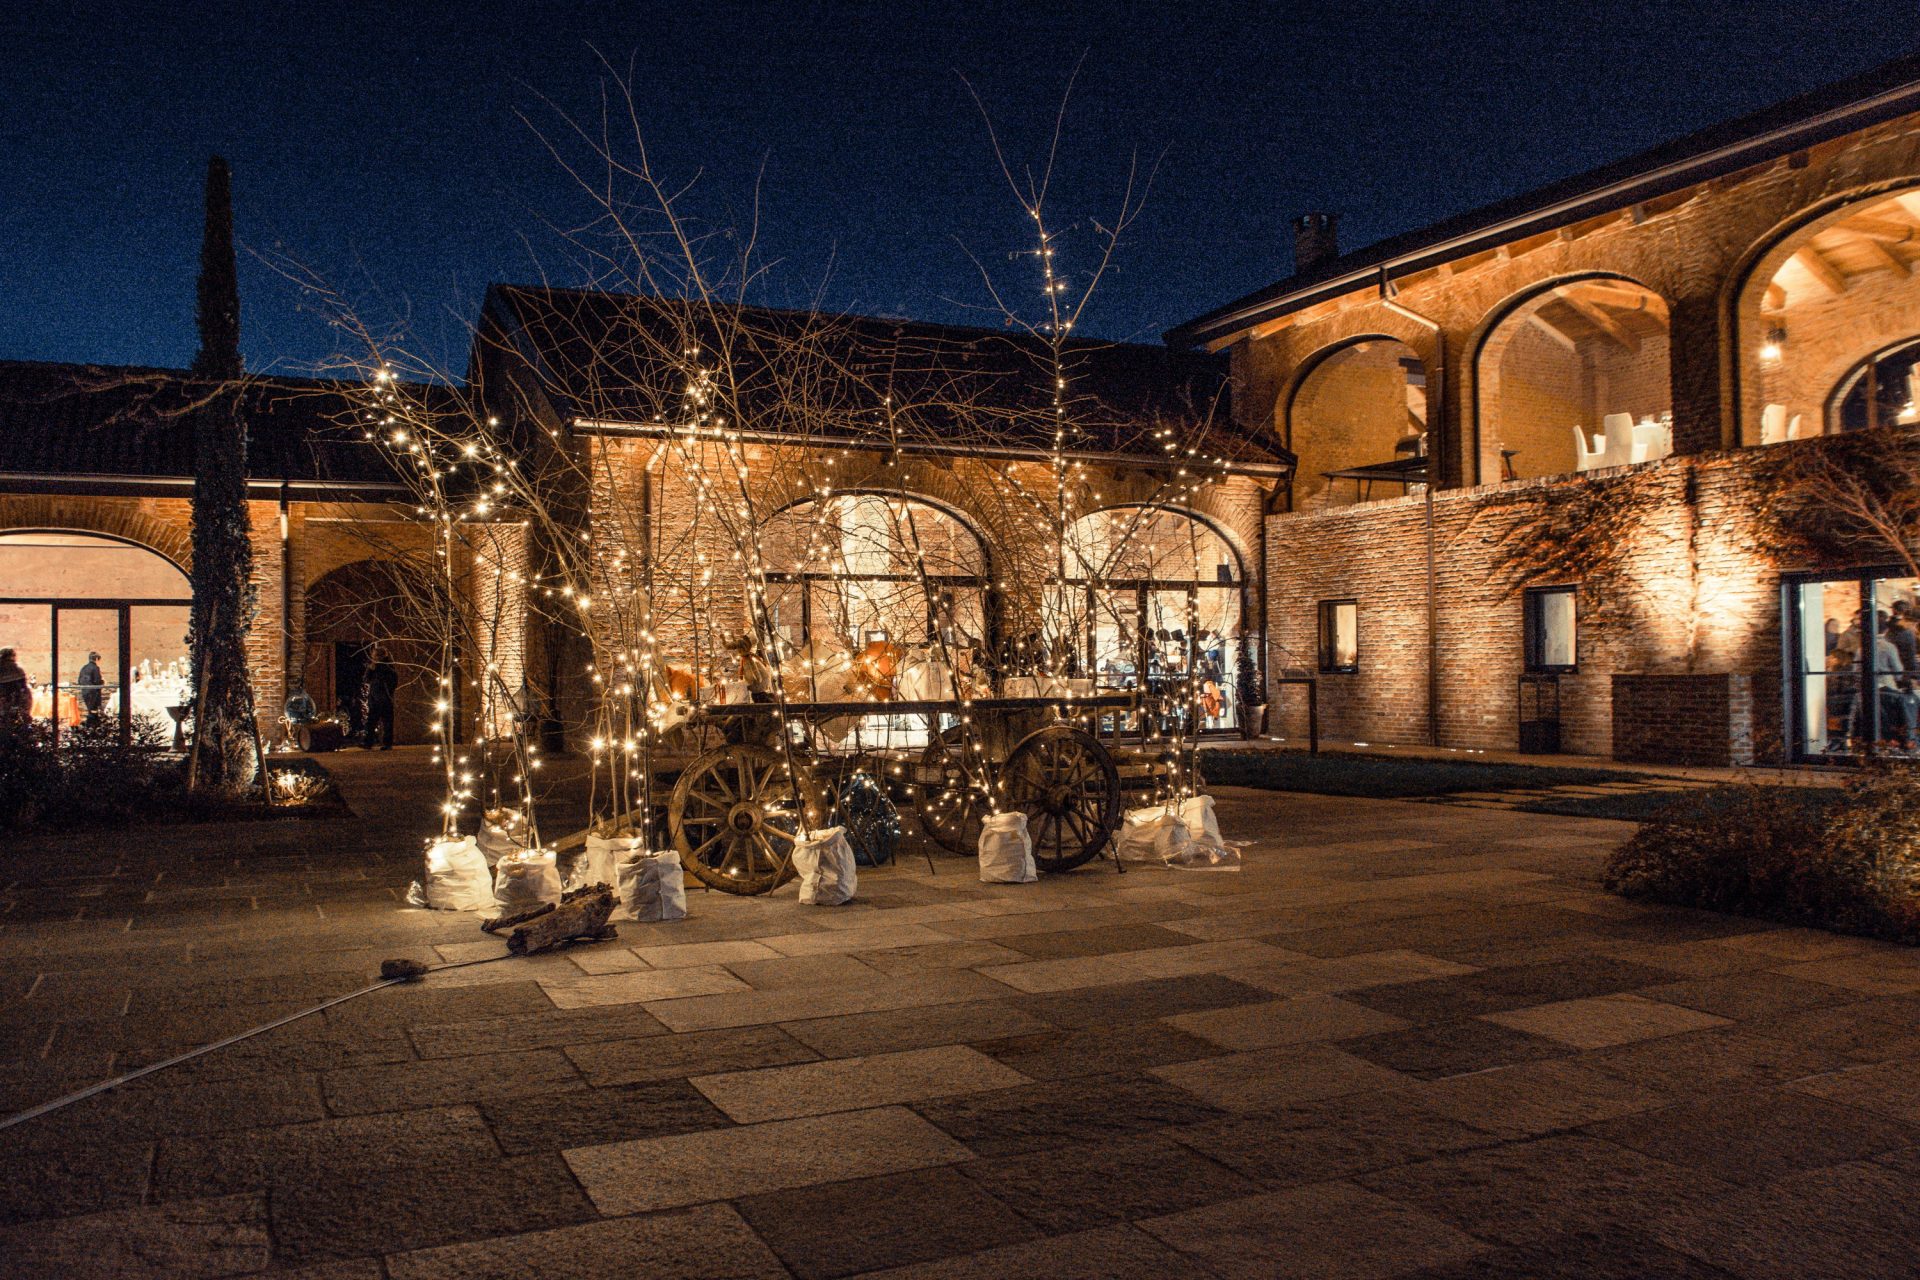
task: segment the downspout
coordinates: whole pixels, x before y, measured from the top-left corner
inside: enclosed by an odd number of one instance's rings
[[[294,645],[292,608],[293,602],[289,483],[284,478],[280,487],[278,518],[280,540],[281,604],[283,643],[282,648],[282,701],[291,696],[294,678],[292,666]]]
[[[1446,361],[1445,333],[1439,323],[1395,301],[1396,289],[1385,266],[1380,268],[1378,287],[1380,301],[1389,310],[1431,331],[1435,346],[1435,367],[1428,371],[1427,400],[1428,448],[1424,511],[1425,539],[1425,591],[1427,648],[1426,683],[1428,746],[1440,747],[1440,706],[1438,613],[1436,586],[1436,549],[1434,493],[1441,477],[1446,422],[1444,394]]]

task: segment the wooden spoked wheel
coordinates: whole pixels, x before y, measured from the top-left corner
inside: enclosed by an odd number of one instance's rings
[[[1072,869],[1099,855],[1121,819],[1119,773],[1108,751],[1088,732],[1066,725],[1053,725],[1028,735],[1014,747],[1000,773],[1000,800],[1004,809],[1025,813],[1036,865],[1040,871],[1052,872]]]
[[[791,855],[802,821],[800,791],[793,781],[783,754],[761,745],[741,744],[716,748],[698,757],[682,771],[669,800],[670,833],[685,869],[705,884],[726,892],[748,896],[769,892],[792,877]]]
[[[971,776],[961,762],[965,743],[959,725],[954,725],[933,735],[922,755],[920,777],[922,797],[920,819],[923,832],[942,848],[957,855],[976,856],[982,823],[987,807],[971,777],[980,776],[984,766],[977,763]]]

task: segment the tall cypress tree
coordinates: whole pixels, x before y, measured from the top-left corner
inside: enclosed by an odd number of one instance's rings
[[[251,754],[254,710],[245,645],[257,604],[251,581],[252,551],[246,489],[246,431],[243,417],[237,271],[233,241],[229,170],[224,160],[214,156],[208,163],[204,233],[197,308],[200,345],[193,364],[196,480],[192,499],[193,587],[190,640],[195,687],[201,700],[196,735],[198,785],[215,790],[234,789]]]

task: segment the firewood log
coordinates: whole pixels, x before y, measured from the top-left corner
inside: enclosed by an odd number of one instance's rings
[[[503,914],[497,917],[483,920],[480,926],[483,931],[490,933],[497,933],[514,928],[531,920],[554,911],[556,907],[550,903],[543,903],[535,906]]]
[[[608,920],[618,900],[610,886],[595,884],[565,893],[559,906],[539,915],[514,929],[508,940],[508,949],[515,954],[532,954],[575,939],[597,940],[614,934]]]

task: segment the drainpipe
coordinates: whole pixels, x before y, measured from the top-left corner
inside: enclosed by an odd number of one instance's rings
[[[1446,354],[1445,333],[1439,323],[1395,301],[1396,289],[1384,265],[1379,272],[1379,300],[1391,311],[1431,331],[1435,342],[1435,368],[1428,371],[1427,396],[1428,447],[1427,478],[1424,507],[1425,539],[1425,589],[1427,656],[1426,690],[1429,746],[1440,746],[1440,708],[1438,620],[1436,573],[1434,490],[1439,482],[1446,437],[1443,389],[1445,384]]]
[[[290,535],[290,507],[289,484],[284,478],[280,487],[278,519],[280,539],[281,602],[283,642],[282,649],[282,700],[290,696],[293,685],[293,670],[292,565]]]

